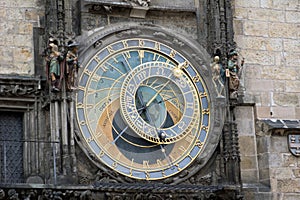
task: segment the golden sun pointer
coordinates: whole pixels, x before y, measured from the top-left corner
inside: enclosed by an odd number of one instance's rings
[[[180,65],[173,70],[173,75],[178,78],[182,75],[182,70],[180,69]]]

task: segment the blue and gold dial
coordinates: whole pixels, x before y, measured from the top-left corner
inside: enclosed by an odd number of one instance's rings
[[[154,61],[141,64],[132,70],[126,77],[122,85],[120,99],[122,116],[129,127],[137,133],[141,137],[153,143],[168,144],[178,141],[188,134],[195,125],[196,120],[200,115],[199,98],[195,87],[192,80],[184,73],[180,73],[181,68],[164,62]]]
[[[155,180],[166,178],[177,174],[189,166],[201,153],[207,138],[210,126],[210,102],[207,88],[198,71],[184,55],[164,43],[145,38],[131,38],[117,41],[106,46],[94,54],[84,67],[79,79],[76,100],[76,111],[78,126],[83,137],[89,149],[101,163],[125,176],[136,179]]]

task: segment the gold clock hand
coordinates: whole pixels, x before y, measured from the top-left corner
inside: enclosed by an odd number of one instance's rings
[[[130,126],[126,126],[118,135],[111,143],[114,144],[122,135],[128,128]]]
[[[176,98],[176,96],[172,97],[171,97],[167,99],[163,99],[160,101],[155,103],[158,104],[159,104],[163,102],[168,101],[172,99]],[[145,110],[145,109],[149,107],[150,106],[142,106],[142,107],[137,109],[137,111]]]
[[[157,104],[159,104],[163,102],[168,101],[172,99],[176,98],[176,96],[172,97],[165,99],[160,100],[162,101],[157,102]]]
[[[157,129],[157,128],[153,122],[151,117],[152,116],[148,114],[148,110],[146,108],[146,114],[151,124],[153,124],[154,128],[155,128],[155,132],[156,132],[158,138],[161,138],[162,133],[160,136]],[[170,167],[172,167],[172,163],[169,158],[166,154],[166,151],[162,144],[159,144],[162,152],[164,155],[164,156],[166,159]]]
[[[170,81],[169,79],[156,93],[147,103],[146,106],[147,107],[154,101],[159,94]]]
[[[118,136],[110,143],[115,144],[116,141],[121,137],[124,132],[125,134],[125,132],[128,128],[130,126],[127,125],[118,135]],[[137,113],[141,114],[142,112],[142,110],[141,110]]]

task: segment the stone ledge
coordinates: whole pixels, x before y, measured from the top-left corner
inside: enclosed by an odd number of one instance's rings
[[[300,120],[282,119],[260,119],[256,121],[256,125],[257,133],[255,133],[259,136],[264,136],[268,135],[268,136],[272,135],[279,136],[286,136],[292,131],[300,132]]]

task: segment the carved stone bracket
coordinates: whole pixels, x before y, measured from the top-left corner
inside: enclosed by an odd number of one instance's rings
[[[5,77],[1,77],[0,82],[0,96],[6,96],[4,97],[12,96],[16,97],[17,96],[28,97],[33,96],[40,92],[41,88],[41,79],[34,78],[20,77],[11,77],[7,76]]]
[[[125,2],[129,2],[136,6],[137,4],[137,6],[148,7],[150,2],[150,0],[124,0]]]

